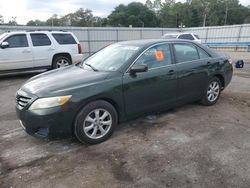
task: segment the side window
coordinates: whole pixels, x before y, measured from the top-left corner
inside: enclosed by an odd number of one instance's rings
[[[34,34],[30,34],[33,45],[34,46],[49,46],[51,45],[51,41],[50,40],[46,34],[40,34],[36,33]]]
[[[211,57],[202,49],[198,47],[197,47],[200,58],[200,59],[204,59],[209,58]]]
[[[58,43],[62,45],[65,44],[77,44],[75,40],[71,34],[60,34],[55,33],[53,34],[52,35]]]
[[[190,44],[183,44],[179,43],[181,44],[174,44],[175,52],[176,59],[178,63],[187,61],[191,61],[199,59],[199,55],[198,55],[196,47]]]
[[[164,66],[169,65],[172,63],[171,58],[171,56],[169,44],[162,44],[155,46],[149,49],[140,56],[141,57],[137,60],[136,64],[143,64],[147,65],[149,69],[151,68],[155,68]]]
[[[20,34],[16,35],[13,35],[4,40],[4,41],[9,43],[9,48],[17,48],[24,47],[28,47],[28,43],[27,39],[26,34]]]
[[[190,40],[194,40],[193,36],[190,34],[183,34],[179,36],[178,39],[183,39]]]

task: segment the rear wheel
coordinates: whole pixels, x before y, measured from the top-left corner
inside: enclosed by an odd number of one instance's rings
[[[104,141],[108,139],[112,134],[116,125],[118,120],[117,113],[114,107],[109,103],[105,101],[101,100],[93,102],[92,102],[85,106],[79,113],[76,118],[74,127],[75,129],[75,135],[80,142],[85,143],[92,144],[96,144]]]
[[[52,68],[55,69],[65,67],[72,64],[71,60],[67,57],[65,56],[58,56],[54,58],[52,64]]]
[[[209,106],[215,104],[218,100],[220,96],[221,90],[221,82],[219,78],[215,77],[213,78],[209,81],[208,86],[207,86],[205,91],[204,92],[203,97],[201,101],[202,104],[205,105]]]

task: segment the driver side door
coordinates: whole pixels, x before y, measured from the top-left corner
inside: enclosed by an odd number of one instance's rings
[[[32,52],[28,42],[27,35],[25,34],[15,34],[6,38],[3,42],[8,42],[9,45],[5,48],[0,48],[0,71],[5,70],[12,70],[29,68],[33,68],[33,61]]]
[[[152,112],[158,109],[170,107],[175,103],[177,93],[176,66],[173,62],[170,47],[170,45],[166,43],[162,44],[158,44],[153,46],[141,54],[137,60],[135,61],[134,65],[138,65],[143,64],[148,66],[148,71],[132,74],[128,71],[124,74],[123,79],[123,89],[124,99],[127,116],[132,118],[147,112]]]

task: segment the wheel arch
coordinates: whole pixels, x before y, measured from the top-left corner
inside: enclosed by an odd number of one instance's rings
[[[217,74],[213,75],[213,77],[217,77],[221,82],[222,86],[222,91],[224,89],[225,85],[225,79],[223,75],[221,74]]]
[[[79,107],[74,117],[72,125],[72,131],[74,131],[74,126],[76,119],[76,118],[78,114],[84,107],[90,103],[97,101],[103,101],[107,102],[113,106],[117,114],[117,119],[119,123],[120,117],[120,108],[117,102],[114,102],[116,101],[110,98],[104,97],[98,97],[100,98],[96,98],[89,100],[85,103]]]

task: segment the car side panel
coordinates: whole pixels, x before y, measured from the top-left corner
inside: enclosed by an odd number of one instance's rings
[[[136,117],[142,114],[150,112],[164,108],[172,107],[176,100],[177,90],[176,69],[176,65],[173,64],[168,66],[150,70],[148,72],[138,73],[134,76],[127,73],[123,77],[123,81],[124,101],[127,115],[130,118]]]
[[[56,47],[54,43],[51,39],[51,36],[45,33],[41,33],[44,34],[46,34],[50,40],[51,41],[51,45],[45,46],[33,46],[33,45],[30,34],[28,34],[28,36],[30,39],[31,43],[31,47],[33,54],[34,67],[40,67],[47,66],[51,66],[52,62],[52,58],[54,53],[55,53],[56,49]]]
[[[31,48],[31,44],[29,39],[26,34],[28,45],[30,46],[26,47],[8,48],[2,49],[1,47],[0,50],[0,71],[12,70],[26,68],[33,68],[33,56]],[[13,35],[7,35],[2,41],[11,36]],[[20,33],[23,34],[25,33]]]
[[[184,102],[191,101],[197,99],[201,96],[208,81],[208,69],[207,60],[197,60],[193,61],[180,63],[177,63],[177,70],[178,86],[179,90],[177,99]]]

